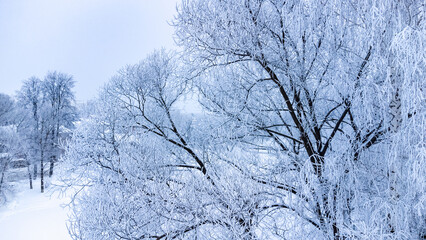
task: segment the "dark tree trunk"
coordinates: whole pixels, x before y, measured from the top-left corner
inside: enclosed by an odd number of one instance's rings
[[[4,178],[6,170],[7,170],[9,160],[8,158],[3,166],[3,169],[1,171],[0,186],[0,191],[4,182]]]
[[[40,167],[40,171],[41,185],[41,193],[45,192],[44,191],[44,161],[43,150],[41,153]]]
[[[337,225],[336,221],[334,220],[332,225],[333,229],[333,233],[334,237],[335,240],[346,240],[346,237],[342,236],[341,235],[339,227]]]
[[[0,181],[0,191],[1,193],[1,189],[3,184],[5,172],[6,171],[2,171]]]
[[[53,174],[54,163],[56,160],[56,156],[52,156],[50,161],[49,176],[50,178]]]
[[[30,189],[34,189],[33,188],[32,178],[30,168],[29,164],[27,168],[28,170],[28,175],[29,181]]]
[[[36,180],[37,178],[38,173],[37,170],[38,172],[37,164],[34,164],[33,167],[33,180]]]

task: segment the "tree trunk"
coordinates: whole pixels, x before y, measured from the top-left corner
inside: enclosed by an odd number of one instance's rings
[[[50,177],[53,175],[54,161],[55,163],[56,157],[57,156],[52,156],[50,160],[49,176]]]
[[[4,179],[5,171],[4,169],[1,174],[0,183],[0,193],[1,191]]]
[[[6,162],[4,163],[3,168],[1,171],[0,186],[0,191],[2,187],[4,182],[4,175],[6,174],[7,166],[10,160],[10,159],[7,158]]]
[[[43,157],[44,159],[43,152],[42,150],[41,152],[40,166],[40,170],[41,186],[41,193],[45,192],[44,191],[44,162]]]
[[[29,164],[27,168],[28,172],[28,176],[29,180],[30,189],[34,189],[33,188],[32,178],[30,168]]]
[[[390,116],[389,129],[392,134],[395,135],[399,132],[402,123],[401,100],[399,89],[400,84],[402,76],[399,70],[391,65],[390,62],[391,68],[391,72],[390,74],[391,82],[395,90],[389,105],[389,112]],[[397,186],[397,169],[395,160],[389,163],[388,171],[389,183],[390,201],[392,205],[396,205],[399,197]],[[392,214],[388,213],[387,219],[390,233],[393,234],[396,230],[395,222],[392,218]],[[399,157],[395,155],[395,159]]]
[[[37,170],[38,170],[36,162],[33,166],[33,180],[36,180],[38,174]]]
[[[1,171],[0,186],[0,191],[4,182],[4,178],[6,170],[8,165],[9,160],[10,159],[6,160],[5,164],[3,165],[3,169]]]

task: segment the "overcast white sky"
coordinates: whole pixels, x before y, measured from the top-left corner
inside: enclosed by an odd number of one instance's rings
[[[98,89],[114,75],[116,71],[127,64],[136,63],[155,49],[163,47],[174,48],[173,29],[169,24],[175,13],[178,0],[0,0],[0,92],[13,95],[21,86],[22,81],[32,76],[43,77],[49,71],[56,70],[73,75],[76,82],[75,93],[79,102],[88,100],[96,96]]]

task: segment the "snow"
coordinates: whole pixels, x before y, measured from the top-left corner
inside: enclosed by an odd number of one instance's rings
[[[67,202],[67,198],[58,196],[58,194],[48,191],[45,193],[40,193],[40,183],[38,178],[34,183],[34,189],[29,189],[28,181],[22,181],[15,183],[16,193],[5,206],[0,206],[0,240],[64,240],[71,239],[66,226],[67,214],[67,209],[62,207]]]

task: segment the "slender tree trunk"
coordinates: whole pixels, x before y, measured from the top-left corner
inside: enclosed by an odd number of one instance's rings
[[[343,236],[342,235],[340,227],[338,225],[337,218],[338,214],[337,201],[337,191],[338,185],[334,185],[336,186],[333,186],[333,199],[332,197],[333,204],[333,216],[331,216],[332,225],[333,231],[334,239],[339,240],[343,240],[347,239]]]
[[[3,169],[1,171],[0,186],[0,191],[4,182],[4,178],[8,165],[8,163],[10,159],[7,159],[4,165],[3,164]]]
[[[391,133],[396,134],[400,127],[402,121],[401,110],[401,100],[399,96],[399,89],[396,87],[396,91],[393,97],[392,101],[390,105],[391,120],[390,125],[390,129]],[[397,169],[395,161],[391,161],[389,165],[388,173],[389,181],[389,187],[391,204],[394,205],[397,203],[399,196],[397,185]],[[388,222],[390,233],[395,233],[396,229],[395,223],[392,219],[392,215],[390,212],[388,215]],[[399,156],[395,156],[396,160]]]
[[[43,151],[41,151],[40,167],[40,171],[41,185],[41,193],[45,192],[44,191],[44,161],[43,157],[44,159]]]
[[[50,160],[49,176],[50,178],[53,174],[54,163],[56,160],[56,156],[52,156]]]
[[[33,180],[36,180],[37,179],[38,171],[37,173],[38,170],[37,165],[38,164],[34,163],[33,168]]]
[[[29,180],[30,189],[33,189],[33,185],[31,173],[29,164],[27,168],[28,172],[28,176]]]
[[[4,177],[6,169],[6,168],[5,166],[2,170],[0,181],[0,193],[1,191],[4,180]]]
[[[402,123],[401,100],[399,91],[399,87],[401,79],[401,75],[398,69],[397,69],[391,65],[391,82],[395,90],[394,95],[393,93],[392,99],[389,106],[390,120],[389,125],[389,129],[392,134],[397,134],[400,129]],[[391,204],[394,205],[397,203],[399,196],[397,185],[397,169],[395,161],[391,161],[388,167],[389,187]],[[396,229],[395,223],[392,218],[392,214],[388,213],[387,219],[390,233],[395,233]],[[395,156],[396,160],[399,156]]]

